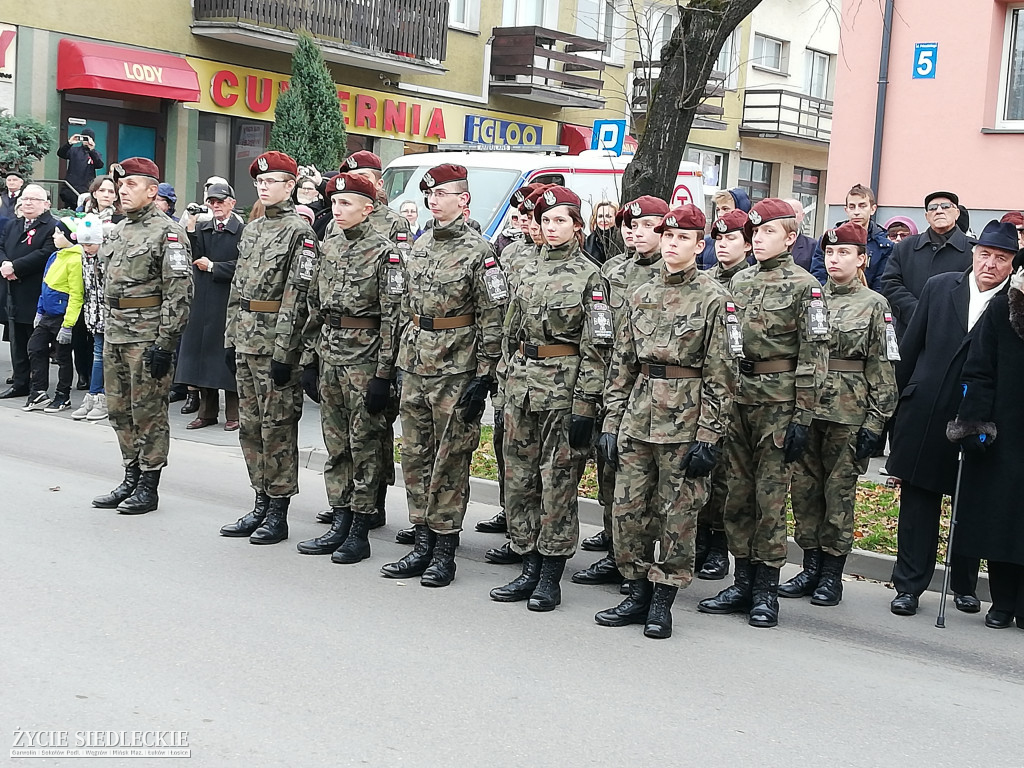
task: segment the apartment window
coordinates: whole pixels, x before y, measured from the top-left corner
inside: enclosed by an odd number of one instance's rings
[[[806,48],[805,55],[805,71],[806,75],[805,92],[809,95],[821,99],[828,99],[830,66],[831,58],[828,54]]]
[[[739,64],[738,57],[739,29],[734,29],[725,42],[714,68],[726,75],[724,85],[727,89],[733,90],[737,87]]]
[[[712,193],[722,186],[726,177],[725,170],[726,157],[721,151],[694,147],[687,147],[685,157],[687,161],[699,164],[703,174],[703,183],[706,194]]]
[[[755,160],[741,159],[739,169],[739,187],[745,191],[753,202],[769,197],[772,179],[772,167],[770,163]]]
[[[786,42],[770,37],[759,34],[754,34],[754,48],[753,65],[774,71],[784,73],[788,72],[787,50],[788,46]]]
[[[456,29],[460,29],[475,32],[479,30],[479,6],[480,0],[450,0],[449,5],[449,27]]]
[[[644,51],[645,54],[649,53],[649,58],[654,61],[659,61],[662,49],[670,40],[678,21],[674,9],[655,6],[649,10],[648,40],[642,41],[642,48],[645,44],[650,43],[650,52]]]
[[[624,51],[621,38],[621,24],[618,19],[619,13],[616,7],[616,0],[578,0],[576,14],[576,25],[575,34],[586,38],[599,40],[605,43],[604,55],[616,61],[621,62]]]
[[[502,26],[545,26],[554,28],[557,21],[557,0],[504,0]]]
[[[1000,82],[1000,94],[997,127],[1014,128],[1024,128],[1024,6],[1017,5],[1007,8]]]
[[[794,167],[793,188],[793,197],[800,201],[805,211],[805,217],[801,229],[804,235],[813,236],[819,197],[820,179],[821,171],[798,167]]]

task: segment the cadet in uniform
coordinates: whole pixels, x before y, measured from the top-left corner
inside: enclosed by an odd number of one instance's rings
[[[728,486],[728,477],[719,464],[719,469],[712,473],[710,498],[698,516],[695,566],[698,578],[706,580],[722,580],[729,572],[728,544],[724,528],[723,516]],[[751,252],[752,227],[746,212],[738,208],[725,213],[715,221],[711,229],[711,234],[715,247],[716,264],[706,271],[708,275],[726,287],[737,273],[748,267],[747,258]]]
[[[696,517],[709,495],[708,477],[717,462],[729,420],[735,381],[735,360],[742,349],[737,311],[726,290],[712,277],[697,270],[695,257],[703,250],[704,214],[692,204],[672,209],[655,229],[661,235],[663,263],[659,278],[636,287],[621,315],[605,397],[606,416],[599,445],[607,466],[617,467],[613,516],[613,548],[619,569],[630,584],[629,594],[618,606],[598,613],[594,619],[604,627],[645,623],[645,636],[666,639],[672,632],[671,608],[678,590],[691,584],[694,569]],[[657,560],[653,558],[656,542],[660,546]]]
[[[144,514],[158,507],[158,487],[162,468],[166,465],[169,444],[168,399],[173,376],[174,352],[187,321],[193,292],[192,261],[186,230],[154,206],[160,173],[156,164],[146,158],[132,157],[110,167],[126,218],[117,224],[100,251],[107,268],[103,302],[107,305],[103,357],[109,419],[116,433],[125,469],[124,481],[108,494],[93,499],[93,507],[118,509],[121,514]]]
[[[735,559],[735,583],[714,597],[699,602],[698,609],[707,613],[748,612],[751,626],[768,628],[778,624],[778,579],[787,557],[786,501],[793,469],[804,450],[827,368],[829,326],[822,288],[810,274],[795,265],[788,250],[796,240],[797,226],[792,208],[782,200],[771,198],[757,202],[748,215],[754,228],[753,245],[757,267],[739,272],[730,282],[730,291],[743,313],[742,332],[743,353],[734,414],[725,444],[726,468],[729,484],[724,521],[730,549]]]
[[[420,575],[423,586],[447,587],[456,575],[455,554],[468,500],[470,461],[480,435],[480,418],[493,383],[501,342],[501,323],[508,295],[507,284],[488,243],[465,222],[464,213],[470,202],[467,169],[460,165],[442,164],[425,173],[419,185],[434,218],[434,227],[418,239],[405,262],[403,313],[408,322],[400,343],[398,365],[403,375],[401,410],[403,440],[402,465],[414,538],[414,550],[397,562],[384,565],[381,573],[394,579]]]
[[[661,236],[655,229],[670,209],[664,200],[650,196],[642,196],[623,207],[622,225],[628,229],[630,239],[627,243],[625,252],[607,260],[600,270],[609,284],[609,301],[616,327],[621,323],[632,292],[638,287],[655,279],[661,272]],[[623,577],[616,566],[615,558],[611,552],[612,532],[612,509],[615,493],[615,469],[605,464],[603,457],[599,452],[597,456],[599,489],[599,502],[604,509],[602,531],[584,540],[582,545],[585,550],[610,552],[586,569],[573,574],[572,581],[579,584],[621,583]]]
[[[317,244],[312,228],[296,213],[291,195],[297,176],[297,163],[285,153],[271,151],[258,156],[249,169],[265,211],[264,216],[247,225],[239,245],[239,255],[227,307],[225,338],[227,366],[235,371],[239,397],[240,441],[255,496],[254,509],[235,522],[220,528],[221,536],[248,537],[252,544],[274,544],[288,538],[287,514],[291,496],[298,494],[298,422],[302,412],[302,390],[300,384],[302,332],[308,316],[307,293],[316,266]]]
[[[578,485],[581,471],[593,444],[594,428],[604,382],[607,350],[613,339],[613,321],[606,299],[606,285],[597,268],[582,251],[583,222],[579,197],[565,187],[551,186],[543,192],[533,213],[540,222],[546,241],[538,259],[526,265],[516,284],[505,325],[503,383],[505,430],[506,496],[512,549],[524,557],[522,574],[507,585],[490,590],[491,599],[503,602],[527,600],[530,611],[551,611],[561,602],[560,579],[578,541]]]
[[[391,400],[399,329],[397,312],[404,290],[401,261],[395,246],[368,223],[375,196],[374,184],[364,177],[341,172],[330,180],[325,190],[339,234],[325,241],[308,293],[309,316],[303,332],[304,353],[303,389],[320,404],[324,441],[329,456],[323,473],[333,516],[331,529],[320,537],[299,543],[298,551],[305,554],[331,554],[335,563],[355,563],[370,557],[369,532],[386,463],[394,466],[391,455],[381,456],[380,443],[388,428],[385,415]]]
[[[898,348],[889,305],[884,298],[867,287],[865,279],[867,229],[849,221],[825,233],[820,242],[829,276],[825,288],[831,333],[829,343],[828,374],[811,424],[808,444],[793,478],[791,491],[796,542],[804,551],[803,570],[779,588],[779,596],[796,598],[811,595],[812,604],[830,606],[838,604],[842,596],[842,572],[853,543],[854,511],[857,483],[870,458],[884,442],[884,426],[895,410],[897,395],[893,362],[899,359]]]

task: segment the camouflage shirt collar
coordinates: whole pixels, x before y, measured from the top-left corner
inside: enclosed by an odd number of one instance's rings
[[[136,222],[153,215],[158,210],[153,202],[147,204],[147,205],[133,211],[126,211],[125,214],[129,221]]]
[[[435,219],[433,229],[432,227],[433,235],[435,240],[446,240],[453,239],[462,234],[466,227],[465,220],[461,215],[451,222],[442,226]]]
[[[827,292],[834,295],[845,295],[853,293],[863,287],[859,277],[855,276],[850,282],[843,285],[837,284],[830,275],[827,281]]]
[[[578,250],[578,244],[575,238],[574,238],[557,247],[545,246],[542,250],[544,260],[567,260],[574,252]]]
[[[790,264],[793,262],[788,251],[778,256],[762,261],[758,262],[759,269],[762,271],[773,270]]]
[[[649,266],[654,264],[661,260],[662,256],[659,248],[656,248],[653,252],[646,254],[641,254],[637,251],[634,250],[635,261],[638,265],[645,266]]]
[[[271,219],[278,218],[287,213],[295,211],[295,205],[289,197],[280,203],[266,207],[265,212],[266,218]]]
[[[691,282],[695,277],[698,271],[695,263],[677,272],[669,273],[667,264],[663,264],[663,268],[662,272],[665,284],[681,284]]]
[[[372,230],[372,226],[367,219],[360,223],[355,225],[349,229],[343,230],[343,236],[348,241],[353,241],[358,240],[366,236],[366,234]]]
[[[745,258],[728,268],[723,266],[719,262],[719,268],[718,277],[724,279],[729,279],[743,269],[749,266]]]

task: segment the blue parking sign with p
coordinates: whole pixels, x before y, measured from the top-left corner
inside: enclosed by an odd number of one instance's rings
[[[617,155],[621,155],[626,134],[626,120],[597,120],[594,122],[591,143],[591,149],[606,150],[612,150]]]

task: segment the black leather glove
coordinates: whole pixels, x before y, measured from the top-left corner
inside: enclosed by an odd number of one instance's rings
[[[614,469],[618,469],[617,436],[615,433],[604,432],[599,437],[597,446],[597,450],[603,461],[608,465]]]
[[[708,477],[718,461],[720,452],[717,446],[704,442],[695,442],[688,450],[682,462],[682,468],[688,478]]]
[[[304,367],[300,380],[302,388],[306,395],[316,403],[320,403],[319,382],[319,376],[318,363],[313,362]]]
[[[457,408],[461,409],[462,420],[467,423],[478,420],[483,412],[487,396],[494,380],[489,376],[477,376],[472,379],[457,402]]]
[[[791,463],[800,459],[803,454],[808,442],[809,436],[809,427],[792,422],[788,426],[784,442],[784,459],[786,463]]]
[[[285,386],[290,380],[294,369],[291,365],[271,359],[271,374],[274,385],[278,387]]]
[[[495,409],[494,414],[494,429],[495,433],[504,432],[504,409]]]
[[[236,375],[237,370],[236,355],[235,347],[225,348],[224,352],[225,362],[229,370],[233,376]]]
[[[154,344],[147,350],[145,358],[145,365],[154,379],[159,379],[165,377],[170,372],[173,361],[174,353],[170,351],[163,350]]]
[[[883,438],[883,436],[863,427],[858,430],[856,440],[855,459],[859,461],[864,459],[869,458],[875,454]]]
[[[983,434],[967,435],[958,442],[965,453],[983,454],[992,443],[993,439],[989,435]]]
[[[575,450],[579,450],[585,448],[589,448],[592,440],[596,418],[572,414],[570,418],[569,432],[568,436],[570,448]]]
[[[369,382],[364,400],[367,411],[371,414],[378,414],[384,411],[390,402],[392,381],[389,379],[381,378],[374,376]]]

